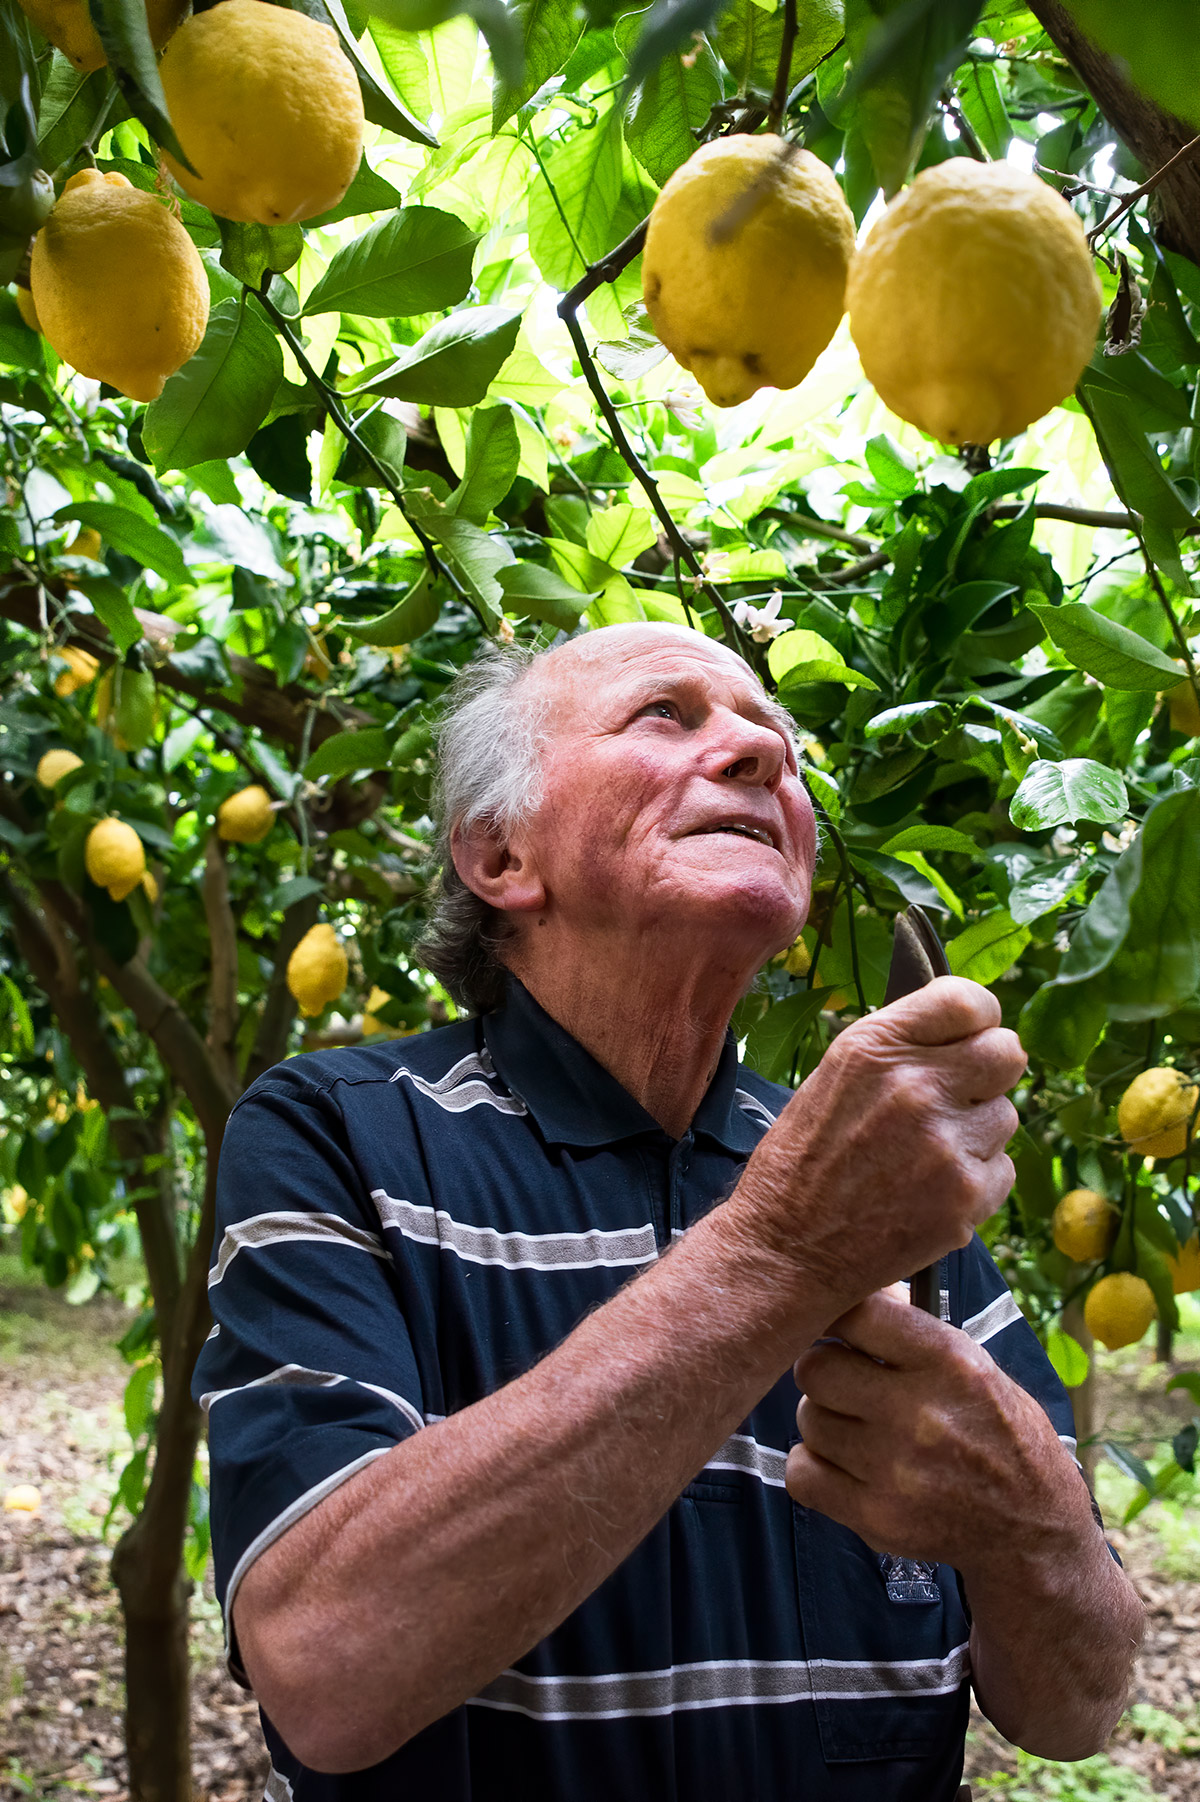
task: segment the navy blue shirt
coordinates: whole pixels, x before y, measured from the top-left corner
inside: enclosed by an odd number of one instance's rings
[[[514,981],[503,1010],[412,1038],[298,1057],[267,1072],[236,1104],[223,1148],[210,1291],[215,1324],[197,1365],[193,1390],[208,1415],[215,1571],[232,1675],[247,1687],[230,1621],[239,1582],[258,1555],[341,1483],[412,1434],[483,1398],[527,1369],[724,1196],[789,1094],[739,1066],[731,1038],[689,1132],[677,1142]],[[371,1769],[336,1777],[306,1770],[262,1717],[273,1762],[270,1802],[730,1802],[943,1802],[959,1785],[968,1699],[968,1630],[953,1570],[889,1565],[846,1528],[789,1500],[783,1481],[798,1400],[785,1372],[629,1557],[551,1634],[480,1692]],[[979,1240],[944,1263],[943,1309],[1040,1401],[1073,1448],[1070,1402]]]

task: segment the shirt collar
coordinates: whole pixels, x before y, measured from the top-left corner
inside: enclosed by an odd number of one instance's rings
[[[546,1141],[581,1146],[599,1146],[642,1134],[668,1136],[641,1104],[510,975],[506,981],[505,1006],[482,1019],[483,1038],[496,1070],[511,1091],[521,1096]],[[693,1133],[707,1135],[733,1154],[748,1155],[761,1138],[764,1121],[746,1112],[739,1098],[739,1065],[733,1035],[727,1032],[718,1067],[692,1122]]]

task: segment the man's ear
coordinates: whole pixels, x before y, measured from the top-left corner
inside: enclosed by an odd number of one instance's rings
[[[451,848],[454,865],[461,879],[472,892],[496,910],[518,912],[537,911],[545,907],[545,889],[528,848],[507,843],[483,831],[465,833],[457,826],[452,833]]]

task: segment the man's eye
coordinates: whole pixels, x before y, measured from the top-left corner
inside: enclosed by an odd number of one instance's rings
[[[674,703],[666,700],[657,700],[648,704],[639,711],[643,715],[655,715],[659,717],[670,719],[679,719],[678,710]]]

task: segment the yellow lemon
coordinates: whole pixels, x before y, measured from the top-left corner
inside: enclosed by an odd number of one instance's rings
[[[124,900],[141,882],[146,872],[145,855],[141,840],[133,828],[119,819],[107,817],[92,828],[85,844],[85,862],[88,876],[98,886],[107,888],[112,898],[117,901]]]
[[[3,1505],[5,1511],[26,1513],[31,1515],[39,1513],[41,1506],[41,1493],[34,1485],[22,1484],[14,1487],[5,1494]]]
[[[67,666],[55,677],[54,692],[60,698],[66,698],[90,684],[95,678],[100,668],[99,660],[91,654],[73,645],[65,645],[58,648],[57,654]]]
[[[153,906],[159,900],[159,884],[151,871],[146,870],[141,878],[140,885],[149,903]]]
[[[100,533],[95,528],[80,526],[74,537],[66,547],[66,554],[85,557],[94,561],[100,560],[102,553],[102,542]]]
[[[1069,395],[1092,354],[1101,317],[1101,292],[1081,221],[1056,192],[1038,178],[1003,161],[984,164],[959,156],[924,171],[890,204],[854,260],[846,293],[851,332],[868,378],[890,410],[943,443],[984,443],[1019,432]]]
[[[389,1033],[394,1030],[376,1017],[374,1010],[384,1007],[391,998],[387,991],[377,985],[372,988],[368,997],[364,1011],[362,1029],[364,1037],[382,1033]]]
[[[173,37],[159,67],[170,118],[195,175],[165,154],[170,171],[187,193],[224,218],[271,225],[307,220],[336,206],[348,188],[361,161],[364,114],[358,79],[332,28],[295,11],[256,0],[224,0],[187,21]]]
[[[252,784],[236,792],[221,803],[217,813],[217,828],[220,839],[241,844],[252,844],[260,841],[270,832],[275,817],[267,791],[260,784]]]
[[[1131,1151],[1158,1158],[1170,1158],[1184,1152],[1188,1137],[1188,1123],[1198,1097],[1197,1087],[1188,1083],[1183,1073],[1167,1066],[1142,1071],[1126,1089],[1118,1105],[1118,1129]]]
[[[1167,692],[1171,728],[1188,738],[1200,737],[1200,702],[1197,698],[1196,690],[1190,680],[1186,680]]]
[[[27,1192],[21,1184],[14,1184],[5,1191],[2,1198],[7,1205],[16,1223],[23,1220],[31,1204],[31,1200]]]
[[[1084,1318],[1089,1331],[1111,1351],[1138,1342],[1158,1313],[1152,1290],[1145,1280],[1129,1272],[1120,1272],[1103,1276],[1088,1293],[1084,1306]]]
[[[348,958],[331,925],[320,923],[310,928],[293,951],[287,965],[287,983],[289,989],[305,1016],[315,1016],[342,993],[348,977]],[[226,5],[235,1],[225,0]]]
[[[784,956],[784,967],[791,976],[800,977],[806,976],[811,966],[811,953],[803,939],[799,937]]]
[[[71,177],[54,209],[34,241],[31,262],[31,290],[45,336],[61,358],[80,374],[104,381],[134,400],[150,402],[159,396],[167,377],[189,360],[204,337],[210,294],[204,267],[190,238],[165,202],[134,187],[120,174],[87,169]]]
[[[16,299],[18,310],[23,321],[33,331],[41,333],[41,326],[30,288],[18,284],[16,290]]]
[[[82,758],[64,748],[55,748],[44,753],[37,766],[36,777],[39,784],[52,790],[62,778],[71,771],[82,766]]]
[[[1064,1195],[1055,1208],[1052,1221],[1053,1243],[1064,1255],[1080,1263],[1094,1262],[1104,1257],[1111,1248],[1117,1229],[1117,1215],[1104,1196],[1090,1189],[1075,1189]]]
[[[847,272],[854,246],[854,222],[833,173],[817,157],[772,135],[738,135],[704,144],[668,181],[655,203],[649,223],[643,263],[643,294],[656,333],[682,366],[693,373],[714,405],[734,406],[765,385],[789,389],[801,381],[832,337],[843,312]]]
[[[18,0],[23,11],[47,40],[61,51],[81,71],[91,71],[102,67],[107,60],[89,13],[86,0]],[[146,9],[151,38],[156,49],[160,49],[186,12],[188,0],[147,0]]]
[[[1176,1294],[1193,1292],[1200,1289],[1200,1236],[1194,1234],[1181,1246],[1177,1256],[1167,1255],[1165,1260],[1171,1272],[1173,1289]]]

